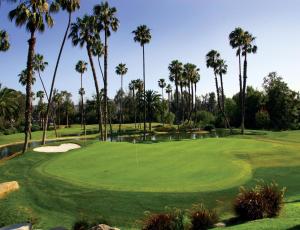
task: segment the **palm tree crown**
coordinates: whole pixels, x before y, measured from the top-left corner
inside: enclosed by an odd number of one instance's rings
[[[128,69],[126,66],[126,64],[121,63],[117,66],[116,67],[116,74],[123,76],[124,75],[127,73]]]
[[[16,26],[20,26],[26,25],[26,29],[31,33],[33,33],[37,31],[42,32],[45,30],[45,23],[50,27],[54,26],[53,25],[53,20],[51,16],[50,15],[49,9],[49,5],[47,0],[37,0],[35,1],[24,1],[19,4],[16,9],[13,10],[9,12],[9,17],[11,21],[15,19],[15,22]]]
[[[135,42],[139,42],[141,45],[142,46],[150,42],[152,37],[151,36],[150,29],[145,25],[141,25],[137,27],[137,29],[132,32],[134,35],[134,40]]]
[[[50,10],[52,11],[50,12],[55,12],[59,10],[60,7],[63,11],[66,11],[71,14],[73,12],[80,8],[80,0],[55,0],[51,5]]]
[[[22,70],[20,74],[18,74],[19,79],[19,83],[23,86],[26,86],[27,83],[28,73],[27,69],[23,69],[25,70]],[[32,84],[34,84],[36,80],[35,76],[33,74],[32,79]]]
[[[207,53],[206,58],[206,64],[207,68],[211,68],[213,69],[215,74],[217,74],[218,60],[220,59],[220,55],[218,51],[214,50],[211,50],[211,51]]]
[[[39,54],[35,54],[33,62],[33,67],[35,71],[39,71],[43,72],[48,64],[48,62],[44,61],[44,59],[43,55]]]
[[[89,64],[84,61],[80,60],[80,62],[79,60],[75,67],[76,71],[81,74],[82,74],[87,71],[87,65]]]
[[[116,32],[119,26],[119,21],[117,17],[116,18],[117,9],[114,7],[110,7],[108,3],[109,2],[102,2],[102,3],[95,6],[94,7],[94,15],[96,16],[98,23],[99,26],[100,24],[100,29],[102,29],[106,32],[107,36],[110,36],[111,32],[110,30]]]
[[[163,89],[164,87],[165,89],[166,85],[165,79],[159,79],[158,82],[158,86]]]
[[[10,48],[9,37],[7,32],[3,30],[0,30],[0,51],[6,51]]]

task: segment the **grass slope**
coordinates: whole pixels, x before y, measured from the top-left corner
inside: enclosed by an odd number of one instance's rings
[[[300,222],[300,152],[300,144],[296,141],[300,136],[300,131],[295,132],[269,133],[244,137],[238,136],[226,138],[205,139],[201,140],[156,143],[150,144],[106,143],[90,142],[82,149],[63,154],[42,154],[30,152],[24,155],[0,164],[0,181],[19,180],[21,187],[20,191],[13,193],[0,201],[0,210],[15,209],[22,207],[29,207],[39,218],[39,223],[37,227],[45,229],[56,226],[63,226],[70,227],[74,220],[84,216],[91,218],[102,216],[110,222],[124,229],[132,229],[137,226],[136,220],[142,218],[144,211],[163,211],[165,206],[183,208],[188,208],[194,203],[202,202],[209,207],[216,207],[218,212],[225,218],[232,216],[231,209],[231,203],[240,185],[253,185],[256,179],[263,179],[267,181],[275,180],[282,186],[287,186],[286,199],[287,203],[282,215],[278,218],[250,222],[230,227],[229,229],[298,229]]]

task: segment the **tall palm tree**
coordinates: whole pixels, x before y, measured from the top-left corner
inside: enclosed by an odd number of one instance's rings
[[[178,126],[178,130],[179,128],[179,92],[178,88],[183,71],[183,64],[177,60],[173,60],[175,61],[172,61],[168,68],[169,70],[169,78],[171,82],[174,82],[175,86],[176,106],[176,123]],[[181,91],[181,97],[182,95],[182,89]]]
[[[104,47],[101,41],[100,40],[98,41],[94,44],[93,44],[92,48],[92,52],[93,56],[97,57],[97,59],[98,63],[102,78],[103,82],[104,85],[104,75],[100,60],[101,56],[103,56],[104,52]]]
[[[163,96],[164,89],[166,86],[166,84],[165,79],[159,79],[158,81],[158,85],[161,89],[162,93],[161,95],[162,97],[162,101],[164,97]]]
[[[60,9],[67,12],[68,14],[68,22],[60,48],[53,75],[52,80],[50,91],[49,95],[45,121],[43,135],[42,144],[45,144],[46,139],[46,135],[48,124],[48,118],[52,101],[53,92],[58,68],[60,61],[62,53],[68,34],[71,25],[72,15],[73,12],[80,8],[80,0],[55,0],[51,6],[51,10],[52,12],[56,12]]]
[[[112,31],[116,32],[119,26],[119,21],[117,17],[116,18],[117,9],[114,7],[110,7],[108,3],[109,2],[102,2],[101,4],[94,6],[94,15],[96,16],[97,22],[101,29],[104,30],[104,84],[104,126],[104,139],[107,140],[107,134],[108,112],[108,97],[107,93],[108,85],[108,38],[111,34],[111,30]]]
[[[197,113],[196,108],[197,92],[197,85],[200,80],[200,73],[198,73],[193,77],[192,82],[193,85],[194,83],[194,95],[195,93],[194,100],[195,100],[194,107],[194,121],[196,121],[196,111]]]
[[[220,90],[218,82],[217,73],[218,75],[218,67],[220,58],[220,54],[215,50],[211,50],[211,51],[207,53],[206,58],[206,62],[207,68],[212,68],[214,72],[216,89],[217,93],[217,100],[219,109],[222,114],[225,121],[227,125],[227,127],[229,127],[231,132],[232,132],[231,127],[225,112],[222,107],[221,105]]]
[[[119,126],[119,132],[121,132],[121,125],[123,121],[123,107],[122,109],[123,96],[124,92],[123,91],[123,76],[127,73],[128,69],[126,66],[126,64],[120,63],[117,67],[116,65],[116,69],[115,71],[117,75],[121,76],[121,90],[120,88],[121,92],[120,105],[120,109]]]
[[[242,116],[241,129],[241,133],[244,134],[245,125],[244,127],[245,119],[245,100],[246,96],[247,80],[247,66],[248,68],[247,58],[248,54],[255,54],[257,51],[257,47],[254,43],[255,41],[255,37],[247,31],[245,31],[244,35],[242,38],[242,56],[244,56],[243,75],[242,95]]]
[[[170,114],[171,101],[172,87],[169,83],[166,87],[166,92],[168,95],[168,111]]]
[[[243,89],[242,82],[242,78],[241,59],[241,54],[243,42],[243,37],[245,32],[242,28],[238,27],[229,34],[229,42],[230,44],[233,49],[237,49],[236,54],[237,57],[238,55],[239,65],[239,83],[240,91],[239,93],[240,105],[242,105],[242,93]]]
[[[45,87],[43,80],[41,76],[41,72],[43,72],[48,64],[48,62],[44,61],[44,59],[43,55],[39,54],[35,54],[34,59],[33,66],[35,67],[33,67],[36,72],[37,72],[43,88],[44,92],[46,96],[47,100],[49,99],[46,88]]]
[[[21,71],[19,75],[18,73],[19,81],[19,82],[22,86],[26,86],[27,82],[28,73],[27,69],[25,69]],[[35,75],[32,75],[32,81],[31,79],[32,84],[33,86],[36,81]]]
[[[24,130],[25,134],[25,138],[23,150],[23,154],[27,150],[28,146],[28,136],[30,131],[32,112],[31,114],[32,94],[32,84],[33,68],[33,64],[36,42],[36,32],[44,32],[46,23],[51,28],[53,25],[53,20],[49,13],[49,6],[47,0],[27,1],[24,0],[13,10],[9,12],[9,17],[11,21],[15,21],[16,26],[21,26],[25,25],[27,30],[30,34],[30,38],[28,41],[29,49],[28,47],[27,66],[27,74],[26,95],[25,118],[25,128]]]
[[[77,19],[76,23],[72,23],[71,27],[71,31],[69,36],[72,40],[73,45],[75,46],[79,45],[82,49],[85,45],[89,59],[90,65],[92,70],[95,87],[96,92],[97,110],[98,120],[99,132],[99,136],[100,140],[104,140],[103,136],[102,127],[102,118],[101,103],[100,88],[99,88],[97,76],[93,61],[92,48],[96,43],[100,41],[99,30],[98,30],[95,18],[96,17],[85,15],[84,14],[83,18],[77,18]]]
[[[225,112],[225,97],[224,92],[223,79],[223,75],[227,73],[227,67],[228,67],[226,63],[223,59],[219,59],[218,61],[217,59],[217,63],[216,72],[219,76],[220,77],[221,89],[221,102],[222,108]]]
[[[7,51],[10,48],[9,37],[7,32],[3,30],[0,30],[0,53],[1,51],[3,52]]]
[[[146,90],[146,85],[145,66],[145,44],[151,43],[150,42],[152,37],[151,36],[150,29],[145,25],[141,25],[137,27],[137,29],[132,32],[134,35],[134,41],[140,43],[141,47],[142,45],[143,55],[143,86],[144,86],[143,90],[144,94]],[[143,139],[146,140],[146,103],[144,103],[144,134]]]
[[[156,111],[157,113],[160,109],[160,95],[154,91],[152,90],[148,90],[145,92],[144,99],[145,97],[144,102],[146,104],[148,117],[149,129],[150,133],[152,128],[151,124],[154,118]]]
[[[82,80],[82,79],[83,74],[87,71],[87,65],[89,64],[84,61],[80,60],[81,61],[78,61],[75,67],[75,69],[80,75],[80,88],[79,93],[81,97],[81,109],[80,107],[81,113],[81,129],[84,125],[84,103],[83,96],[85,92],[84,91]]]
[[[141,79],[137,79],[136,81],[135,79],[135,87],[137,94],[136,92],[136,96],[139,100],[138,99],[138,105],[135,106],[138,107],[139,107],[139,112],[140,112],[140,108],[141,110],[144,110],[144,107],[142,107],[142,109],[141,108],[144,104],[143,102],[142,104],[140,99],[143,97],[144,83]],[[139,113],[139,127],[141,130],[141,114]]]
[[[128,87],[130,91],[132,91],[134,110],[134,116],[135,130],[136,128],[136,107],[135,92],[136,87],[135,83],[136,85],[136,80],[132,80],[129,84]]]

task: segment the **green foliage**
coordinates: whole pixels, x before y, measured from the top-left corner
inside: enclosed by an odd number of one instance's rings
[[[38,220],[35,213],[29,208],[21,206],[10,207],[5,205],[5,201],[1,201],[0,204],[0,227],[11,225],[19,223],[30,223],[33,225],[38,223]]]
[[[202,111],[198,111],[196,114],[196,122],[200,124],[201,127],[205,127],[207,125],[212,125],[214,124],[216,119],[214,115],[210,112],[203,110]]]
[[[240,192],[237,196],[234,202],[234,209],[239,219],[244,220],[253,220],[278,216],[283,206],[283,199],[285,188],[279,189],[278,185],[274,183],[269,184],[261,183],[250,189],[247,189],[243,187],[240,188]]]
[[[268,112],[263,110],[259,111],[258,111],[255,116],[256,127],[260,129],[268,129],[270,126],[270,117]]]
[[[206,209],[201,203],[200,205],[196,205],[192,208],[190,216],[192,225],[191,230],[205,230],[210,228],[214,226],[215,222],[216,224],[218,220],[219,219],[217,213],[213,210]]]

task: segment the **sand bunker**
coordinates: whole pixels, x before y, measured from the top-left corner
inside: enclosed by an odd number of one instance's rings
[[[19,185],[17,181],[11,181],[13,182],[0,183],[0,198],[5,196],[7,194],[14,191],[19,189]]]
[[[36,152],[51,153],[57,153],[66,152],[75,149],[81,148],[81,146],[77,144],[69,143],[66,144],[62,144],[58,146],[47,146],[39,147],[32,149]]]

